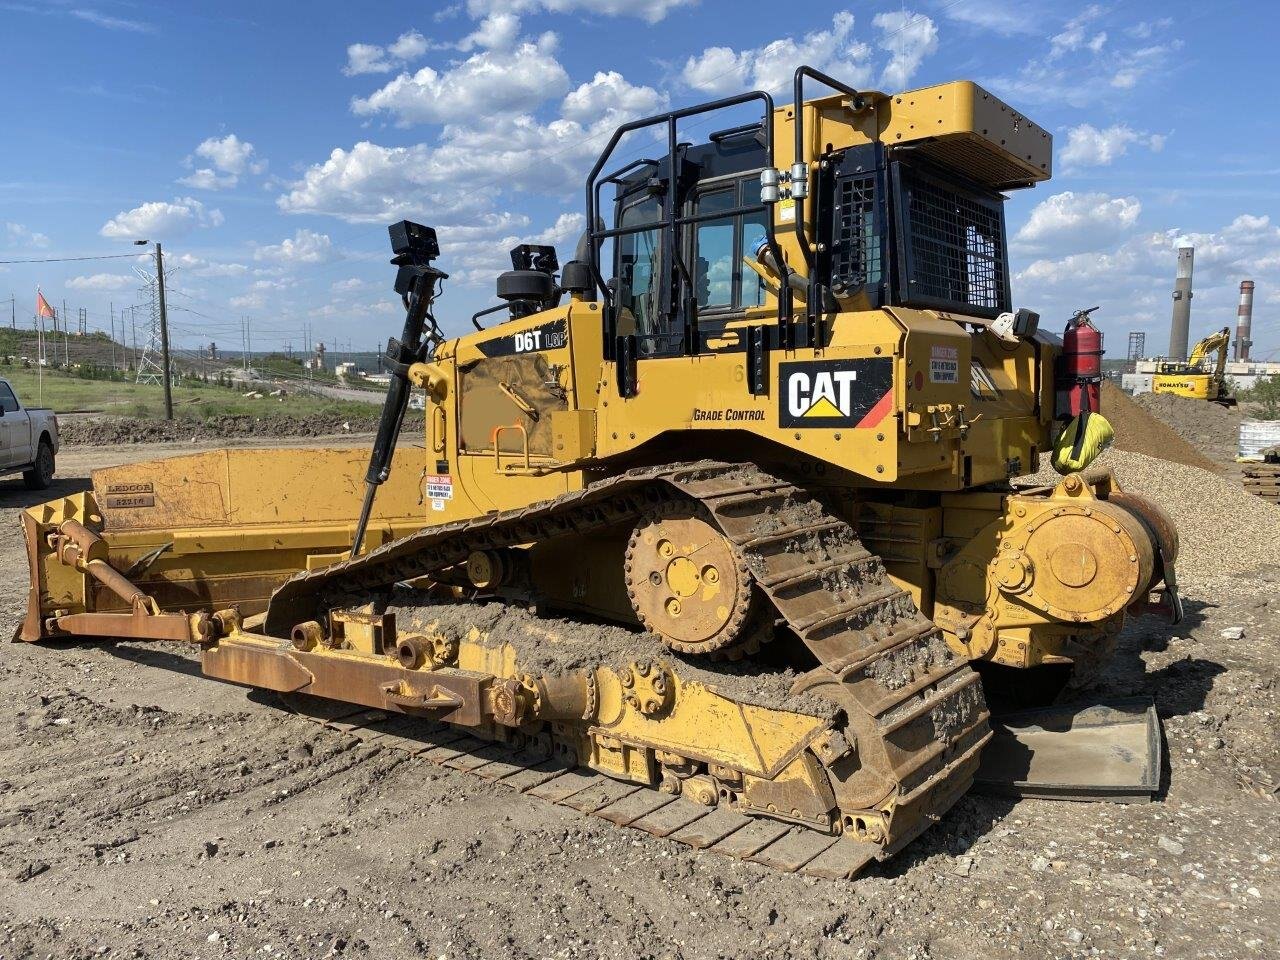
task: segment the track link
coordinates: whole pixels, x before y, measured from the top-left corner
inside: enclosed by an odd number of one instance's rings
[[[633,521],[655,505],[684,497],[700,503],[743,560],[779,614],[821,664],[796,683],[796,692],[810,690],[834,701],[844,710],[854,742],[845,753],[823,758],[842,814],[839,836],[718,807],[711,809],[581,769],[562,771],[526,788],[537,796],[560,792],[543,784],[581,787],[550,799],[651,833],[768,863],[762,855],[783,843],[773,867],[847,877],[871,860],[891,856],[939,819],[972,784],[982,747],[992,735],[978,674],[950,651],[937,628],[921,614],[911,597],[889,579],[880,560],[865,549],[851,526],[802,489],[748,465],[703,461],[633,470],[547,502],[474,520],[428,528],[354,559],[296,576],[277,590],[266,615],[266,632],[285,637],[294,624],[321,617],[325,610],[367,600],[370,594],[463,563],[471,551],[515,546],[571,534],[581,535]],[[628,822],[608,816],[612,808],[625,802],[624,810],[644,810]],[[679,810],[690,815],[698,818],[662,833]],[[450,763],[471,750],[468,746],[441,762],[471,770],[472,762]],[[600,790],[599,804],[586,804],[585,790]],[[462,739],[423,750],[458,747]],[[462,733],[478,750],[484,743]],[[511,782],[522,790],[527,778]]]

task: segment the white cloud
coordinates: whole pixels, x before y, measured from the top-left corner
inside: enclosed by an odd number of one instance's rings
[[[1173,23],[1173,18],[1161,18],[1154,21],[1143,21],[1129,26],[1125,32],[1136,39],[1148,39],[1157,32],[1167,30]]]
[[[432,151],[424,144],[401,147],[385,147],[363,140],[348,150],[336,147],[324,162],[312,166],[276,200],[281,212],[323,214],[338,217],[349,222],[387,222],[432,212],[433,216],[457,209],[465,198],[446,194],[448,172],[440,169],[433,161]]]
[[[576,191],[587,168],[616,126],[629,119],[661,111],[669,104],[665,95],[651,87],[631,84],[617,72],[599,73],[565,95],[560,118],[544,123],[527,114],[488,117],[483,124],[446,124],[436,145],[422,143],[401,147],[387,147],[363,140],[348,150],[336,148],[324,162],[313,165],[276,202],[285,213],[328,214],[353,222],[380,222],[422,215],[431,216],[433,224],[455,223],[486,209],[492,194],[503,189],[563,195]],[[477,157],[484,157],[484,170],[472,177]],[[461,176],[471,189],[458,191]]]
[[[386,46],[364,43],[353,43],[347,47],[347,63],[342,72],[349,77],[366,74],[387,73],[423,56],[433,46],[420,32],[411,29],[402,34],[393,42]]]
[[[546,100],[561,95],[569,86],[569,77],[554,55],[556,37],[548,32],[534,42],[526,42],[510,52],[484,50],[442,73],[425,66],[414,74],[403,73],[367,98],[354,98],[351,108],[355,114],[365,116],[385,112],[395,117],[400,124],[473,121],[479,118],[531,110]]]
[[[423,56],[429,50],[429,43],[422,34],[415,30],[410,30],[399,36],[396,41],[387,47],[388,54],[397,61],[408,62]]]
[[[684,83],[705,93],[722,94],[737,92],[747,86],[778,92],[787,89],[797,64],[806,63],[855,87],[869,86],[871,73],[868,63],[871,51],[867,44],[853,40],[854,17],[849,11],[835,13],[830,29],[810,32],[800,39],[786,38],[776,40],[762,47],[738,52],[723,46],[705,48],[701,54],[688,58],[682,72]]]
[[[233,133],[220,138],[207,138],[195,149],[195,155],[210,160],[215,168],[223,172],[238,175],[246,172],[261,173],[265,168],[265,162],[253,160],[255,149],[252,143],[241,140]]]
[[[15,222],[4,222],[3,227],[4,238],[8,247],[29,247],[39,249],[47,248],[50,240],[45,234],[32,231],[25,226]]]
[[[901,90],[907,88],[912,77],[926,58],[936,52],[938,45],[938,29],[931,18],[904,10],[876,14],[872,24],[881,31],[880,48],[891,52],[891,59],[885,67],[881,77],[881,85],[888,90]]]
[[[111,16],[89,8],[75,8],[68,11],[69,15],[84,21],[106,29],[129,32],[146,33],[154,32],[154,28],[151,24],[140,21]]]
[[[477,29],[457,44],[459,50],[469,51],[477,47],[493,50],[507,50],[513,45],[519,35],[520,19],[512,13],[493,13],[483,19]]]
[[[252,143],[241,140],[233,133],[219,138],[209,137],[198,145],[192,155],[186,158],[184,164],[192,166],[198,158],[210,162],[210,166],[196,169],[176,182],[196,189],[215,190],[235,187],[245,173],[260,174],[266,171],[267,161],[254,159],[255,148]]]
[[[276,262],[287,265],[325,263],[341,258],[341,254],[334,248],[330,236],[303,228],[296,230],[294,238],[286,238],[279,244],[259,247],[254,254],[255,260]]]
[[[1100,43],[1097,38],[1098,34],[1089,34],[1090,26],[1102,16],[1103,10],[1101,6],[1093,4],[1067,22],[1063,30],[1050,38],[1051,47],[1048,56],[1051,60],[1060,58],[1070,53],[1086,48],[1096,53],[1105,42],[1105,33]]]
[[[394,65],[387,57],[385,48],[379,45],[360,43],[352,43],[347,48],[348,62],[342,73],[351,76],[374,73],[386,73],[394,69]]]
[[[1173,68],[1176,54],[1183,45],[1181,39],[1168,35],[1176,23],[1169,19],[1147,22],[1124,22],[1119,12],[1092,5],[1066,23],[1060,31],[1049,38],[1047,50],[1033,54],[1021,67],[1011,74],[989,78],[985,83],[997,94],[1016,103],[1061,103],[1080,108],[1090,108],[1114,98],[1116,90],[1132,90],[1141,83],[1166,77]]]
[[[1265,215],[1242,213],[1217,230],[1199,231],[1182,229],[1138,230],[1122,235],[1085,231],[1055,237],[1070,253],[1042,255],[1014,267],[1015,302],[1039,310],[1043,316],[1065,319],[1076,308],[1101,304],[1099,319],[1112,341],[1132,330],[1148,332],[1148,353],[1163,352],[1168,335],[1170,293],[1174,280],[1177,246],[1194,245],[1196,298],[1192,309],[1193,340],[1232,319],[1241,278],[1257,280],[1259,291],[1280,288],[1280,229]],[[1093,239],[1092,249],[1086,248],[1082,233]],[[1255,330],[1262,328],[1255,316]]]
[[[331,284],[331,291],[339,294],[352,292],[361,289],[366,286],[367,282],[359,278],[354,277],[339,281],[336,281]]]
[[[747,86],[752,60],[752,51],[739,53],[728,47],[717,46],[704,49],[700,55],[688,57],[681,76],[687,84],[695,89],[712,94],[727,94]]]
[[[184,177],[180,178],[175,182],[195,189],[210,190],[210,191],[231,188],[238,184],[239,178],[232,174],[221,175],[211,168],[201,168]]]
[[[1061,242],[1086,238],[1094,242],[1119,236],[1134,226],[1141,212],[1141,203],[1135,197],[1112,197],[1103,193],[1078,193],[1067,191],[1049,197],[1033,208],[1027,221],[1015,236],[1015,242],[1029,248],[1035,248],[1052,241]]]
[[[1007,36],[1019,34],[1025,35],[1038,34],[1042,28],[1045,9],[1031,0],[966,0],[958,3],[948,3],[937,12],[949,19],[969,26]]]
[[[691,5],[691,0],[648,0],[644,3],[633,0],[466,0],[467,13],[475,19],[495,13],[526,13],[541,10],[557,13],[583,12],[600,15],[621,17],[626,16],[639,18],[651,23],[661,22],[674,8]]]
[[[651,87],[630,84],[618,71],[596,72],[592,80],[581,85],[566,95],[562,104],[562,114],[565,119],[588,124],[600,122],[601,118],[623,115],[627,118],[634,118],[657,112],[667,105],[667,97]]]
[[[224,218],[220,210],[206,207],[201,201],[190,197],[176,198],[173,202],[157,201],[145,203],[130,210],[121,212],[107,222],[100,230],[101,235],[107,238],[164,240],[186,234],[196,227],[215,227],[223,224]]]
[[[1145,146],[1157,152],[1163,148],[1166,136],[1136,131],[1123,123],[1100,129],[1086,123],[1068,130],[1067,144],[1060,153],[1060,159],[1066,168],[1077,168],[1089,166],[1106,166],[1125,155],[1131,145]]]
[[[231,262],[216,262],[184,252],[176,255],[166,255],[166,265],[179,267],[184,271],[184,275],[206,278],[243,276],[249,272],[249,268],[243,264]]]
[[[96,274],[77,276],[70,279],[66,282],[66,286],[71,289],[87,291],[117,291],[138,285],[138,278],[126,275],[103,273]]]

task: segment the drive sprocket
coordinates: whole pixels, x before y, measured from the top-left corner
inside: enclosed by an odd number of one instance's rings
[[[634,526],[625,552],[624,573],[629,600],[641,622],[670,648],[681,653],[736,659],[756,651],[770,625],[752,576],[740,554],[711,522],[704,507],[692,501],[676,500],[653,507]]]

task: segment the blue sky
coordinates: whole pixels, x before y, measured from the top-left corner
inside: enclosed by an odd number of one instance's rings
[[[1032,0],[913,0],[909,3],[769,4],[743,0],[465,0],[459,3],[185,3],[0,0],[0,119],[0,260],[130,252],[130,238],[162,239],[172,268],[175,338],[185,347],[212,340],[238,350],[241,316],[251,317],[256,349],[300,347],[305,323],[326,343],[369,350],[399,328],[384,226],[405,216],[438,226],[451,281],[438,312],[450,332],[463,332],[470,313],[491,303],[492,279],[516,241],[555,242],[564,260],[582,226],[581,178],[613,127],[631,117],[754,87],[780,89],[796,64],[807,61],[861,88],[895,90],[960,78],[977,80],[1055,134],[1055,175],[1051,182],[1014,195],[1008,207],[1016,305],[1037,308],[1056,330],[1075,307],[1098,305],[1111,356],[1123,355],[1128,330],[1146,330],[1149,354],[1166,348],[1176,244],[1197,246],[1193,337],[1233,322],[1239,280],[1256,280],[1255,357],[1280,349],[1280,127],[1273,2],[1179,0],[1077,4]],[[65,263],[0,265],[0,301],[16,294],[19,323],[29,322],[37,282],[54,304],[87,309],[91,327],[108,327],[108,309],[138,302],[129,259]]]

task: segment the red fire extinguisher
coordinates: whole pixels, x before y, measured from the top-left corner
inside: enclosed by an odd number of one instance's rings
[[[1095,413],[1100,411],[1100,386],[1102,378],[1103,334],[1092,324],[1089,315],[1099,308],[1095,307],[1078,311],[1068,323],[1064,334],[1056,392],[1058,396],[1057,411],[1058,419],[1069,420],[1083,413]]]

